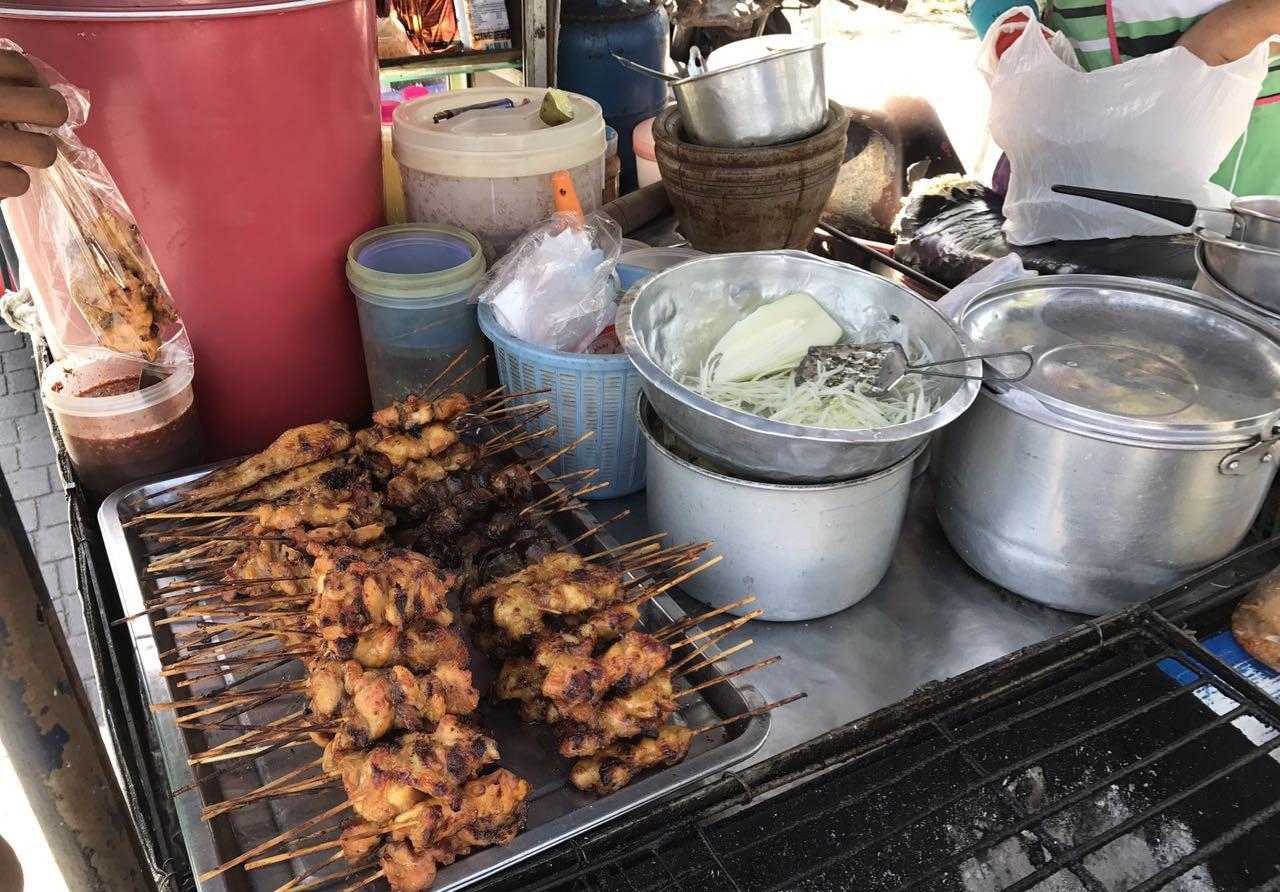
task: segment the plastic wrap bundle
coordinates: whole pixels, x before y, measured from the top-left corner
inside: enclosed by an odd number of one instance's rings
[[[617,308],[617,289],[613,273],[621,247],[621,230],[616,222],[601,213],[589,215],[584,221],[572,213],[559,213],[523,236],[475,289],[474,296],[479,303],[491,305],[497,320],[511,335],[540,347],[569,352],[586,352],[599,335],[612,324]]]

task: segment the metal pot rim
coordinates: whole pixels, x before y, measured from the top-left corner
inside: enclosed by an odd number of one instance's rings
[[[901,471],[902,467],[916,461],[928,446],[929,440],[925,440],[908,455],[887,467],[866,475],[845,480],[814,483],[796,483],[790,484],[759,481],[730,476],[701,467],[676,454],[659,441],[650,429],[649,416],[662,420],[643,392],[638,395],[635,409],[639,428],[647,442],[658,450],[666,457],[697,475],[720,482],[752,489],[790,493],[799,492],[821,492],[849,488],[883,479]]]
[[[1194,231],[1202,246],[1206,243],[1225,250],[1242,253],[1267,256],[1280,261],[1280,249],[1235,240],[1203,227],[1196,227]]]
[[[1126,421],[1099,413],[1095,415],[1087,410],[1072,411],[1072,407],[1055,405],[1054,401],[1022,384],[1012,384],[1000,392],[983,385],[982,391],[1016,414],[1035,419],[1062,430],[1084,434],[1106,442],[1172,449],[1213,449],[1246,443],[1258,436],[1269,436],[1280,424],[1280,405],[1267,414],[1215,426],[1170,425],[1130,419]],[[1280,333],[1271,328],[1263,318],[1245,308],[1228,306],[1192,290],[1151,281],[1104,275],[1066,274],[1051,277],[1049,283],[1066,287],[1129,288],[1140,287],[1234,319],[1280,347]],[[1037,284],[1033,278],[997,285],[975,295],[966,302],[957,315],[963,329],[963,320],[979,304]],[[1025,399],[1009,398],[1006,391],[1015,391]]]
[[[1269,199],[1277,202],[1277,196],[1257,195],[1237,196],[1230,204],[1231,211],[1238,215],[1280,224],[1280,213],[1270,213],[1248,205],[1247,203],[1255,199]]]
[[[899,442],[928,434],[947,425],[961,415],[977,397],[979,381],[966,380],[943,405],[925,417],[908,422],[867,430],[839,430],[780,423],[720,405],[682,385],[650,358],[645,347],[636,337],[631,325],[632,308],[642,292],[670,270],[666,270],[636,284],[620,300],[615,323],[616,332],[628,356],[647,383],[702,414],[712,416],[717,421],[756,435],[836,445],[856,446],[871,443]],[[764,253],[779,254],[847,270],[857,277],[865,276],[884,281],[917,299],[951,329],[965,356],[971,358],[974,352],[967,336],[929,301],[923,299],[901,286],[852,265],[823,259],[803,251],[781,250],[766,252],[745,252],[709,255],[672,268],[676,269],[701,264],[752,257]]]
[[[696,85],[724,74],[739,71],[750,67],[759,65],[789,56],[821,50],[825,45],[825,41],[816,41],[809,45],[784,49],[769,54],[765,56],[740,62],[717,70],[673,80],[668,82],[672,88],[689,85]]]

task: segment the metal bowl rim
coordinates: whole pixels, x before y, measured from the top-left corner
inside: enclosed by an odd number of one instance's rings
[[[788,493],[832,491],[874,482],[899,472],[906,463],[916,461],[929,445],[929,440],[925,439],[908,455],[886,467],[868,474],[844,480],[809,483],[785,483],[758,481],[731,476],[698,466],[672,451],[659,441],[648,426],[645,409],[661,422],[661,417],[642,391],[638,396],[636,403],[637,422],[646,441],[682,467],[699,475],[716,481],[753,489]]]
[[[1227,285],[1210,269],[1204,254],[1204,245],[1197,245],[1194,254],[1199,274],[1205,278],[1211,285],[1223,293],[1226,299],[1238,301],[1246,309],[1254,312],[1270,323],[1280,323],[1280,313],[1241,295]]]
[[[858,430],[843,430],[784,424],[723,406],[682,385],[650,358],[644,345],[635,337],[631,323],[631,314],[640,296],[671,270],[665,270],[637,283],[621,300],[615,326],[624,349],[646,382],[700,414],[756,435],[848,446],[899,442],[926,435],[949,424],[962,414],[976,399],[980,385],[978,380],[965,380],[942,406],[923,418],[879,428]],[[918,301],[951,331],[968,362],[964,366],[967,374],[982,373],[982,364],[973,358],[974,352],[967,336],[930,302],[898,284],[853,265],[819,258],[802,251],[779,250],[773,251],[716,254],[692,260],[671,269],[685,269],[699,264],[754,257],[764,254],[775,255],[830,266],[889,286]]]

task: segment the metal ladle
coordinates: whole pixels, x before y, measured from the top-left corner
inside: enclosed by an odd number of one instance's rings
[[[796,384],[811,381],[834,368],[838,371],[828,381],[841,386],[858,387],[871,396],[882,396],[909,374],[915,374],[956,379],[986,381],[992,383],[1016,383],[1026,378],[1034,368],[1035,359],[1029,352],[1021,350],[985,354],[969,357],[961,357],[911,365],[901,344],[890,341],[811,347],[795,371]],[[1027,360],[1027,369],[1019,375],[1011,376],[995,373],[976,376],[932,370],[939,366],[1018,355]]]

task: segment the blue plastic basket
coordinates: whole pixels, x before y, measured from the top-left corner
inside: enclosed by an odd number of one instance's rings
[[[557,432],[547,447],[551,452],[570,443],[590,429],[596,434],[552,465],[557,474],[597,467],[600,472],[588,482],[610,482],[609,486],[583,497],[590,499],[614,498],[634,493],[645,486],[645,447],[634,410],[642,380],[625,354],[605,355],[577,354],[541,348],[512,336],[498,323],[490,306],[480,305],[478,316],[481,329],[493,344],[502,385],[509,393],[545,389],[549,392],[519,399],[523,402],[548,400],[552,409],[533,423],[542,427],[556,426]]]

